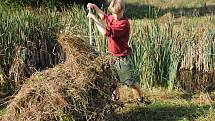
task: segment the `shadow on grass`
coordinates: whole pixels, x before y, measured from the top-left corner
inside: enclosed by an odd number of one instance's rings
[[[192,121],[196,119],[200,116],[204,115],[209,111],[210,107],[209,105],[205,106],[191,106],[187,107],[183,106],[171,106],[173,107],[167,106],[160,106],[142,107],[137,107],[134,109],[133,109],[126,113],[119,114],[115,114],[115,116],[110,120],[115,121],[170,121],[187,120]]]
[[[205,5],[207,4],[200,6],[202,7],[196,7],[184,8],[186,7],[178,8],[172,8],[162,9],[158,7],[151,5],[147,5],[135,3],[131,4],[127,4],[126,6],[126,10],[125,15],[129,18],[134,19],[151,18],[158,18],[162,16],[167,13],[171,13],[172,14],[176,17],[186,16],[187,17],[200,16],[211,15],[215,14],[215,5]]]

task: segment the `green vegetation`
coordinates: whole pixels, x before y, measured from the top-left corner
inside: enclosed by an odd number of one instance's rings
[[[202,121],[211,120],[215,118],[214,104],[209,103],[203,105],[191,100],[179,97],[183,95],[173,90],[182,87],[177,81],[183,81],[178,76],[178,72],[182,70],[187,70],[191,72],[194,70],[203,73],[214,74],[215,50],[215,45],[214,41],[215,35],[215,18],[213,14],[215,11],[215,4],[214,0],[141,0],[128,0],[126,15],[131,18],[130,22],[132,27],[130,41],[129,43],[133,50],[132,59],[136,72],[139,76],[139,80],[143,89],[149,89],[164,87],[171,91],[167,98],[154,98],[164,91],[160,89],[155,96],[153,92],[147,92],[149,99],[156,101],[148,106],[138,106],[133,104],[129,104],[115,115],[116,120],[120,119],[125,120],[169,120],[178,121],[197,120]],[[89,39],[88,30],[88,23],[87,12],[82,5],[75,5],[66,9],[62,8],[58,11],[59,6],[67,3],[60,0],[55,3],[48,2],[44,5],[50,7],[45,9],[43,7],[39,8],[40,5],[36,4],[37,8],[29,8],[35,5],[33,0],[29,1],[23,0],[18,3],[11,0],[0,4],[0,90],[6,92],[10,89],[16,90],[17,85],[16,82],[20,82],[22,74],[26,75],[30,75],[33,70],[40,70],[46,67],[51,67],[63,60],[59,60],[60,52],[55,48],[60,48],[57,41],[57,36],[60,32],[65,31],[87,40]],[[93,45],[101,54],[107,54],[106,44],[107,44],[106,38],[100,35],[98,31],[94,27],[93,36]],[[202,83],[213,78],[203,76]],[[16,8],[10,6],[12,3],[20,6]],[[29,71],[22,72],[23,67]],[[4,85],[10,85],[7,89]],[[40,4],[46,1],[42,0]],[[31,65],[34,69],[28,67]],[[20,7],[24,5],[28,7]],[[12,82],[13,87],[10,87]],[[0,114],[5,111],[1,111]]]
[[[141,20],[137,19],[131,20],[132,31],[130,44],[133,50],[132,60],[137,72],[140,76],[140,81],[142,86],[148,88],[155,86],[164,86],[169,88],[170,90],[174,88],[174,83],[178,69],[197,70],[205,72],[213,72],[214,64],[214,57],[215,51],[213,42],[215,34],[214,27],[214,17],[212,16],[199,18],[194,16],[192,19],[175,19],[173,14],[167,13],[161,17],[156,19],[150,20],[146,18]],[[26,65],[30,63],[34,67],[38,69],[56,64],[58,62],[51,59],[53,56],[52,51],[56,44],[56,35],[61,31],[67,31],[72,34],[76,34],[88,40],[88,20],[86,17],[87,12],[80,6],[74,5],[72,8],[59,12],[55,9],[47,10],[40,9],[36,10],[29,9],[23,10],[19,10],[19,9],[11,11],[9,7],[5,9],[5,6],[1,6],[0,26],[1,32],[1,43],[0,50],[2,57],[0,63],[4,73],[8,75],[18,51],[20,51],[20,58]],[[106,43],[105,38],[100,35],[98,31],[94,29],[93,37],[94,41],[94,45],[99,52],[106,53]],[[37,61],[31,60],[29,56],[36,56],[34,55],[28,55],[33,51],[28,51],[33,45],[34,51],[45,51],[46,55]],[[133,0],[134,3],[128,2],[128,6],[135,3]],[[51,62],[47,62],[46,60],[51,60]],[[37,54],[41,56],[41,53]],[[35,62],[28,62],[33,61]]]
[[[155,18],[163,16],[166,13],[170,13],[174,15],[175,17],[179,17],[183,16],[188,17],[201,16],[210,15],[214,13],[213,11],[215,10],[214,6],[215,4],[214,0],[128,0],[127,3],[127,10],[126,15],[132,18],[136,19],[151,18]]]
[[[154,88],[151,90],[146,90],[144,93],[148,99],[149,99],[153,102],[151,104],[146,106],[146,105],[131,103],[127,101],[128,99],[132,97],[132,93],[130,89],[130,91],[126,90],[126,87],[122,87],[120,91],[122,92],[122,100],[128,103],[126,103],[124,108],[117,110],[115,115],[113,119],[110,119],[116,121],[122,120],[129,121],[194,121],[192,120],[199,121],[213,121],[215,112],[214,108],[214,104],[212,104],[210,99],[206,97],[208,96],[207,95],[203,93],[190,96],[185,93],[176,90],[171,92],[167,91],[169,90],[163,89]]]
[[[31,10],[22,10],[10,11],[1,6],[0,11],[1,11],[0,16],[0,30],[1,34],[0,39],[0,55],[1,53],[0,63],[4,77],[6,83],[10,82],[9,85],[17,86],[23,78],[23,76],[28,76],[33,72],[33,68],[40,69],[47,66],[51,66],[56,63],[56,60],[50,60],[51,56],[54,56],[55,52],[53,50],[57,43],[56,39],[56,35],[59,31],[62,26],[59,21],[60,17],[58,12],[50,10],[48,11],[41,11],[35,12]],[[15,91],[13,86],[7,91]],[[4,82],[1,86],[1,88],[5,88]]]
[[[1,0],[1,4],[7,5],[12,6],[10,5],[17,6],[17,5],[20,6],[28,7],[39,8],[39,7],[52,8],[50,9],[56,8],[60,10],[62,10],[62,9],[71,7],[74,3],[78,4],[85,5],[89,2],[93,2],[97,4],[105,5],[106,1],[104,0]]]

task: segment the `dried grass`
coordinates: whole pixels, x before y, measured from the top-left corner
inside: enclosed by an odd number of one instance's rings
[[[111,114],[112,105],[111,96],[113,89],[112,87],[115,83],[115,78],[112,73],[113,72],[109,64],[110,56],[102,56],[98,57],[94,49],[85,41],[79,38],[75,37],[70,37],[68,34],[64,33],[59,36],[59,42],[62,46],[66,54],[66,58],[65,62],[54,67],[34,74],[28,79],[26,84],[23,85],[21,89],[7,107],[7,112],[2,118],[3,121],[50,121],[67,119],[76,120],[100,120],[104,119],[104,114],[106,117]]]

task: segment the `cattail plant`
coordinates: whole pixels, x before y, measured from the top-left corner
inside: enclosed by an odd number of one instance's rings
[[[215,52],[214,48],[215,44],[214,40],[215,36],[214,27],[215,19],[211,18],[209,23],[207,26],[203,25],[196,20],[197,22],[190,21],[181,23],[176,25],[173,18],[169,17],[165,18],[165,22],[160,22],[159,19],[148,20],[144,19],[138,20],[131,20],[131,34],[129,44],[132,48],[131,62],[134,66],[135,73],[139,75],[138,79],[143,87],[150,88],[154,86],[167,86],[170,90],[174,88],[174,85],[177,78],[177,73],[181,70],[196,70],[206,72],[213,72],[214,68]],[[17,54],[15,48],[19,48],[20,55],[19,56],[24,63],[26,65],[40,69],[47,66],[51,66],[59,62],[57,57],[53,55],[60,55],[55,53],[57,48],[59,48],[56,39],[56,34],[62,31],[66,31],[73,35],[80,37],[86,40],[89,40],[89,34],[87,12],[81,5],[74,5],[71,9],[58,12],[54,10],[39,10],[33,11],[28,9],[14,12],[12,12],[5,10],[0,10],[0,53],[1,55],[0,62],[3,72],[9,74],[9,72]],[[93,29],[93,45],[98,52],[103,54],[107,54],[107,39],[101,35],[95,27]]]
[[[203,71],[209,71],[213,66],[213,56],[214,50],[212,49],[214,41],[213,27],[207,27],[203,28],[204,32],[197,31],[196,27],[199,28],[190,22],[188,26],[186,23],[182,23],[179,25],[175,25],[174,20],[169,16],[164,24],[155,19],[154,21],[138,20],[131,20],[132,31],[129,44],[133,49],[131,57],[131,61],[134,66],[137,75],[139,75],[139,79],[142,86],[149,88],[153,86],[167,86],[170,90],[173,89],[176,82],[177,76],[178,71],[185,69],[191,70],[196,69]],[[99,52],[103,53],[107,53],[107,41],[95,28],[94,30],[93,37],[94,41],[94,45]],[[76,20],[81,17],[76,17],[78,18],[73,20],[77,22],[77,28],[84,32],[82,32],[83,37],[88,37],[88,33],[87,18],[84,22]],[[79,12],[78,15],[84,17],[88,13],[84,13]],[[193,49],[197,47],[199,49]],[[73,28],[69,30],[72,31]],[[199,35],[203,34],[203,36]]]
[[[4,77],[8,77],[7,80],[13,80],[14,85],[19,81],[21,77],[30,76],[34,71],[39,70],[43,68],[48,66],[52,66],[60,61],[56,55],[57,54],[56,49],[59,48],[57,42],[57,38],[56,34],[60,31],[62,25],[60,23],[60,16],[56,11],[48,10],[47,11],[43,10],[33,11],[29,9],[12,11],[1,9],[2,12],[0,16],[0,51],[1,53],[0,64],[3,69]]]

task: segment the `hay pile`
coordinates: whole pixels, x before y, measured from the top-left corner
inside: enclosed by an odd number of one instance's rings
[[[23,85],[21,89],[15,97],[10,103],[7,107],[7,112],[2,118],[3,121],[49,121],[72,120],[100,120],[104,119],[104,115],[107,116],[109,115],[112,108],[111,94],[112,94],[115,78],[112,73],[112,69],[110,68],[108,60],[111,58],[108,56],[98,57],[95,51],[88,43],[81,39],[76,37],[73,38],[68,35],[64,33],[60,35],[59,42],[62,46],[66,54],[64,63],[60,64],[53,68],[48,69],[34,74],[28,79],[26,84]]]

